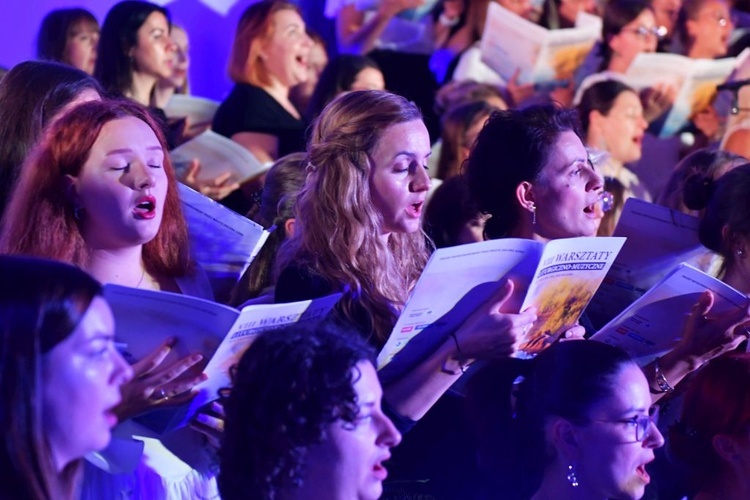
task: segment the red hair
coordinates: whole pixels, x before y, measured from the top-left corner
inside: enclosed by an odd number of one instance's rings
[[[723,461],[714,449],[713,442],[714,436],[722,434],[736,436],[746,433],[750,424],[750,353],[733,353],[713,360],[704,368],[698,372],[691,382],[684,401],[681,422],[672,428],[670,434],[670,445],[675,455],[689,465],[694,486],[700,489],[716,481],[724,465]]]
[[[229,60],[229,76],[236,83],[248,83],[258,86],[266,85],[270,83],[267,71],[261,58],[262,45],[271,38],[274,32],[273,15],[277,12],[284,10],[292,10],[301,15],[299,8],[288,0],[262,0],[251,5],[244,11],[238,23]]]
[[[113,100],[89,102],[79,105],[52,124],[24,163],[19,181],[3,220],[0,253],[23,254],[59,260],[83,267],[87,263],[88,249],[81,233],[79,222],[75,217],[73,204],[65,190],[64,176],[78,176],[103,126],[110,121],[131,116],[142,120],[152,129],[165,153],[163,166],[168,180],[167,192],[161,225],[156,236],[143,246],[143,259],[146,270],[155,276],[173,278],[186,275],[192,268],[189,252],[187,226],[182,212],[173,168],[164,136],[159,126],[146,108],[132,101]]]

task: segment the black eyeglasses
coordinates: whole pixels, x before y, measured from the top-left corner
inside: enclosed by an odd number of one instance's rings
[[[667,33],[666,27],[662,26],[647,27],[645,26],[639,26],[638,28],[628,29],[624,29],[621,31],[629,32],[635,34],[639,39],[643,40],[647,40],[651,37],[658,39],[663,38]]]
[[[655,405],[649,409],[649,414],[636,416],[628,419],[614,420],[615,421],[598,419],[594,421],[606,423],[620,423],[632,425],[635,429],[635,440],[638,442],[643,442],[649,437],[651,430],[651,423],[656,426],[658,422],[659,412],[659,407]]]

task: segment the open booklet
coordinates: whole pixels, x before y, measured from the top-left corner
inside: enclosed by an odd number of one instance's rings
[[[520,347],[525,354],[535,354],[545,347],[567,329],[574,325],[611,265],[624,242],[624,238],[583,237],[550,241],[546,244],[526,239],[499,239],[436,250],[425,267],[388,340],[378,357],[379,375],[385,379],[396,378],[428,355],[475,310],[498,289],[500,278],[509,277],[516,287],[513,297],[503,308],[503,312],[516,313],[531,306],[538,307],[538,319],[527,333]]]
[[[701,270],[709,270],[715,260],[714,254],[700,243],[698,236],[699,220],[695,217],[658,205],[630,197],[626,203],[613,235],[627,237],[625,244],[585,312],[597,330],[611,320],[658,282],[681,262],[687,262]]]
[[[639,53],[624,75],[624,82],[638,90],[654,86],[660,83],[670,83],[675,85],[678,90],[674,103],[670,109],[660,132],[660,137],[670,137],[681,129],[694,114],[704,109],[711,104],[717,92],[716,86],[726,81],[730,75],[750,54],[750,50],[746,49],[736,58],[708,59],[693,59],[682,55],[669,53]]]
[[[541,83],[571,79],[576,71],[601,35],[601,20],[596,16],[580,13],[576,21],[576,27],[564,29],[552,30],[542,27],[504,8],[497,3],[491,1],[488,10],[487,18],[480,46],[483,61],[506,81],[510,81],[516,71],[520,69],[518,84]]]
[[[159,434],[185,425],[199,407],[217,398],[219,389],[230,386],[229,368],[236,363],[258,333],[297,322],[316,321],[326,316],[338,300],[340,294],[313,300],[284,304],[251,305],[239,310],[209,301],[179,294],[138,289],[114,285],[105,285],[104,294],[114,313],[117,337],[126,358],[131,363],[144,358],[169,337],[178,339],[172,351],[161,365],[166,367],[189,354],[201,353],[207,363],[203,371],[209,378],[197,386],[199,393],[188,403],[178,407],[152,411],[137,420]],[[191,371],[189,376],[195,376],[197,372]]]
[[[164,109],[166,116],[171,119],[186,118],[190,129],[197,129],[203,127],[210,127],[214,116],[219,106],[219,102],[204,98],[183,94],[173,94]]]
[[[170,152],[175,168],[179,175],[183,176],[190,162],[197,158],[200,162],[199,180],[210,180],[229,172],[231,180],[242,183],[270,170],[271,164],[263,164],[255,158],[253,154],[241,145],[211,130],[207,130],[201,134],[179,146]]]
[[[187,221],[192,256],[208,275],[214,294],[219,301],[225,300],[231,290],[256,256],[265,242],[269,234],[262,226],[182,184],[178,186],[184,215]]]
[[[641,365],[646,364],[673,348],[682,337],[685,321],[702,293],[707,290],[713,293],[715,300],[710,315],[716,317],[746,309],[750,303],[750,298],[726,284],[684,263],[677,266],[660,281],[592,337],[591,339],[614,345],[623,348]]]

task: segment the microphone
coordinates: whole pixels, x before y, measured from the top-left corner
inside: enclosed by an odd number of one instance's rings
[[[743,79],[745,80],[740,80],[728,82],[716,86],[716,90],[719,91],[729,90],[730,91],[736,91],[745,86],[750,85],[750,79]]]

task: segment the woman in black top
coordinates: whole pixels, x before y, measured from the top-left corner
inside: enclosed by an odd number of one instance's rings
[[[305,24],[296,6],[284,0],[264,0],[250,6],[244,13],[239,22],[230,58],[229,73],[236,85],[217,111],[213,124],[213,130],[243,145],[262,163],[272,162],[282,156],[305,149],[305,125],[299,112],[289,100],[290,88],[307,80],[307,58],[313,43],[305,31]]]

